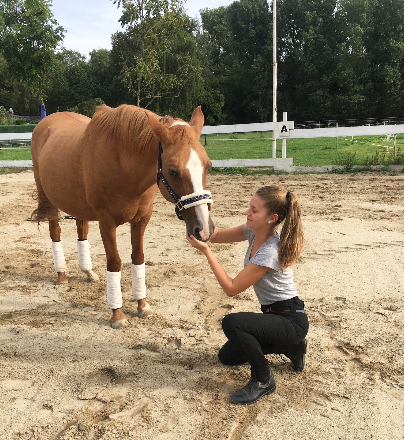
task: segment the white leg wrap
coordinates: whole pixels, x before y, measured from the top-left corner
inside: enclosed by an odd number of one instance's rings
[[[122,303],[121,280],[121,272],[111,272],[107,271],[107,303],[111,309],[115,309],[122,308]]]
[[[132,292],[134,300],[140,300],[146,298],[145,270],[145,263],[138,265],[131,264],[132,284]]]
[[[77,244],[78,258],[79,266],[82,271],[85,271],[92,270],[92,263],[90,253],[90,246],[88,240],[77,240]]]
[[[59,273],[60,272],[66,272],[67,267],[61,242],[53,242],[52,240],[52,250],[54,265],[55,271]]]

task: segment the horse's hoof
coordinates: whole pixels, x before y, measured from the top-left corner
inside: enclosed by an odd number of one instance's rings
[[[58,272],[58,278],[56,284],[66,284],[68,283],[68,279],[65,273],[63,272]]]
[[[86,272],[87,278],[89,282],[97,282],[99,281],[99,277],[95,272],[91,270],[84,271]]]
[[[146,318],[146,317],[151,315],[154,313],[152,308],[147,302],[146,305],[142,310],[138,310],[138,317],[141,318]]]
[[[129,324],[128,323],[127,319],[123,319],[121,320],[117,320],[115,321],[111,320],[110,323],[112,328],[115,329],[120,329],[125,327]]]

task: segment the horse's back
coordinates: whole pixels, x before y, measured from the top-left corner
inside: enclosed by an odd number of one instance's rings
[[[60,113],[55,113],[48,116],[39,122],[35,128],[32,135],[31,150],[33,157],[38,158],[38,155],[48,140],[52,142],[52,138],[57,138],[57,143],[60,144],[68,135],[72,140],[83,133],[88,124],[91,119],[83,115],[69,112],[62,112]]]

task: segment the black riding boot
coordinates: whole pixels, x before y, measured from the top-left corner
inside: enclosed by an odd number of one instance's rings
[[[263,396],[273,393],[276,389],[275,381],[272,373],[267,364],[267,366],[260,371],[255,372],[252,368],[251,373],[251,378],[247,385],[236,392],[231,396],[231,400],[234,404],[245,405],[252,404],[259,400]],[[259,377],[262,381],[258,379]]]
[[[271,347],[271,351],[266,350],[267,355],[271,353],[278,354],[282,354],[289,358],[292,363],[292,367],[295,371],[300,372],[304,370],[305,364],[305,356],[307,349],[307,341],[308,340],[304,339],[296,344],[288,345],[274,345]]]

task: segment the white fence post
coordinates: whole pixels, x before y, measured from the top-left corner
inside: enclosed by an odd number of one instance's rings
[[[287,157],[286,152],[286,145],[287,141],[286,138],[283,138],[282,141],[282,159],[285,159]],[[287,112],[283,112],[283,122],[286,122],[288,120],[287,117]]]

